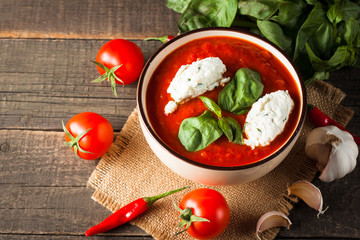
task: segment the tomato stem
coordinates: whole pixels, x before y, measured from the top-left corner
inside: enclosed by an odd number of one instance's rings
[[[182,227],[186,226],[184,230],[177,232],[174,236],[174,237],[188,230],[193,222],[209,222],[211,221],[205,218],[199,217],[195,215],[193,215],[192,210],[191,208],[185,208],[183,211],[180,207],[179,208],[173,200],[173,204],[176,209],[180,212],[180,216],[179,217],[181,220],[178,226],[180,228],[184,228]]]
[[[116,80],[120,82],[124,85],[124,83],[115,73],[122,65],[123,64],[114,67],[110,69],[101,63],[96,61],[90,60],[92,62],[105,71],[105,73],[103,74],[98,78],[92,81],[93,82],[101,82],[107,79],[108,80],[110,81],[112,90],[115,96],[117,97],[116,84]]]
[[[69,147],[72,148],[74,148],[74,151],[77,158],[79,158],[78,154],[78,150],[84,153],[94,154],[94,153],[87,151],[84,150],[80,147],[79,142],[81,138],[91,130],[91,128],[88,129],[80,134],[75,138],[66,128],[62,119],[62,126],[65,133],[70,139],[70,141],[68,142],[65,141],[64,144]]]

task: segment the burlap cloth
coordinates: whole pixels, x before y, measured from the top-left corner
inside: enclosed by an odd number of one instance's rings
[[[157,239],[170,239],[174,233],[178,231],[177,226],[179,222],[178,213],[171,204],[173,199],[177,204],[185,194],[191,190],[203,187],[213,188],[220,192],[226,199],[230,208],[231,216],[229,226],[219,239],[256,239],[255,232],[256,224],[259,217],[266,212],[273,210],[278,210],[288,214],[297,199],[286,197],[286,190],[288,185],[300,179],[312,180],[316,175],[314,163],[305,156],[304,149],[306,137],[313,127],[310,122],[306,121],[300,137],[288,157],[274,170],[260,179],[247,184],[231,186],[206,186],[192,182],[181,177],[169,170],[153,153],[146,142],[139,125],[137,108],[132,113],[109,151],[100,161],[88,181],[88,185],[95,189],[92,198],[110,210],[114,211],[137,198],[156,195],[167,191],[185,186],[190,186],[190,188],[157,201],[150,210],[130,223],[140,227]],[[315,81],[307,88],[308,102],[315,105],[324,112],[345,126],[353,115],[352,111],[339,105],[345,95],[342,91],[324,82]],[[262,233],[262,239],[274,239],[280,229],[276,228]],[[191,239],[190,235],[186,233],[179,236],[175,239]]]

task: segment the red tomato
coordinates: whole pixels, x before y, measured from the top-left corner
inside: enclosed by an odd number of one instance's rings
[[[122,82],[115,80],[117,84],[129,84],[137,80],[141,73],[144,63],[144,59],[143,54],[140,48],[134,43],[127,40],[121,39],[114,39],[104,44],[100,49],[97,54],[96,61],[102,64],[106,67],[110,69],[117,66],[122,65],[120,68],[115,71],[116,76],[121,79]],[[105,70],[98,66],[97,67],[98,72],[102,75],[105,73]]]
[[[91,160],[96,159],[100,157],[106,153],[110,147],[113,141],[114,134],[113,133],[113,129],[109,121],[100,115],[96,113],[90,112],[84,112],[76,115],[70,119],[66,125],[66,129],[71,136],[75,138],[89,129],[90,129],[85,135],[78,140],[78,143],[74,142],[70,144],[71,140],[64,128],[65,134],[66,145],[72,147],[73,151],[77,150],[76,151],[77,155],[82,159]],[[87,153],[83,152],[78,149],[79,147],[83,150],[92,153]]]
[[[230,219],[230,211],[227,203],[224,197],[218,192],[212,189],[204,188],[200,188],[202,189],[197,189],[190,192],[184,196],[180,203],[180,209],[190,208],[193,215],[209,220],[209,222],[202,221],[196,222],[192,222],[190,226],[187,231],[192,237],[199,239],[211,239],[216,237],[223,233],[227,227]]]

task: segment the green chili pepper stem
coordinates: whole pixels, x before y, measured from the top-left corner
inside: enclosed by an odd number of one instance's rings
[[[190,186],[185,186],[187,187],[184,187],[174,190],[164,193],[154,196],[150,197],[145,197],[143,198],[146,203],[147,203],[148,207],[152,206],[156,201],[164,197],[175,193],[183,190],[189,187]]]

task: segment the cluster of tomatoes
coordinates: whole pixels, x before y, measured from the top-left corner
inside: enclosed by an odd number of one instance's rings
[[[198,239],[210,239],[218,236],[225,231],[230,219],[230,211],[227,203],[224,197],[218,192],[212,189],[204,188],[193,190],[183,197],[179,207],[181,222],[181,227],[185,227],[186,231],[192,236]],[[91,112],[82,112],[71,118],[63,127],[65,134],[65,144],[71,148],[75,152],[76,156],[86,160],[92,160],[100,158],[109,150],[114,138],[113,129],[109,121],[101,115]],[[142,70],[144,63],[144,58],[141,50],[135,43],[121,39],[116,39],[108,42],[103,45],[98,52],[95,63],[101,76],[94,81],[99,82],[105,80],[111,81],[112,89],[116,96],[115,84],[121,84],[126,85],[132,83],[138,79]]]

